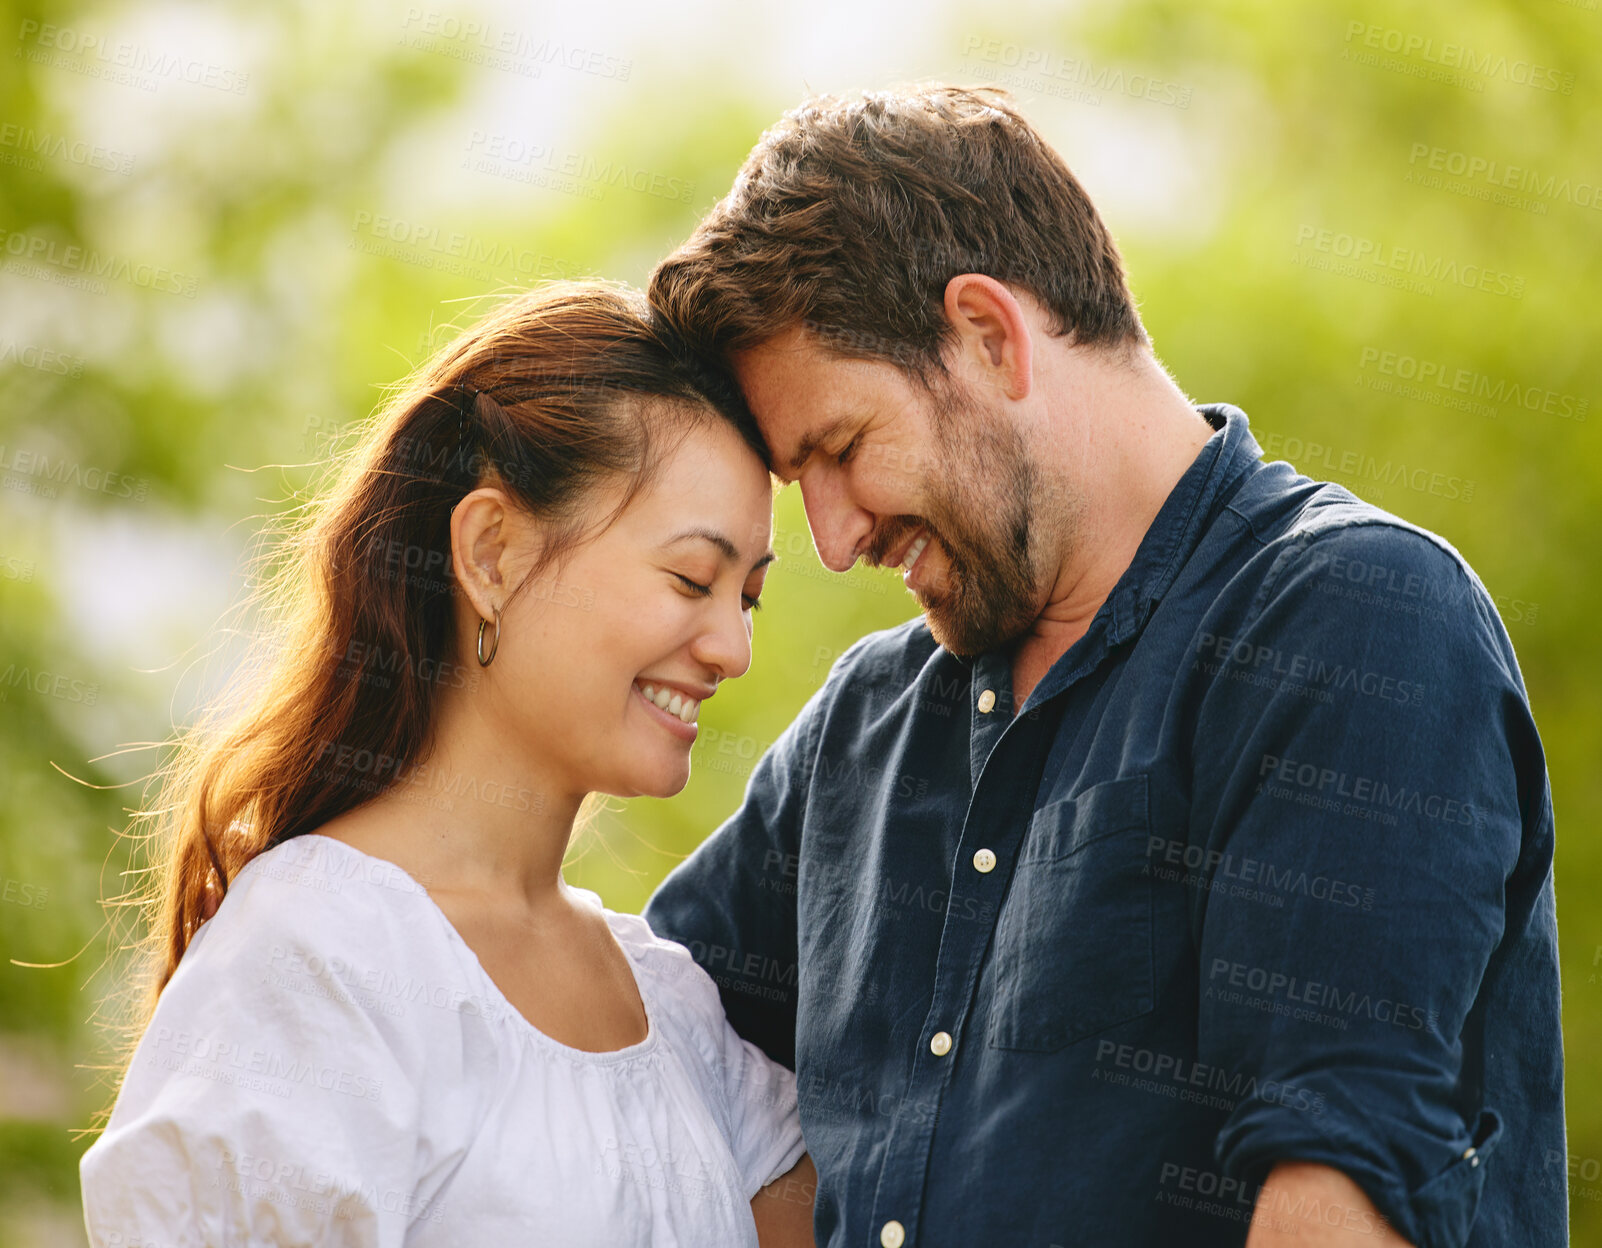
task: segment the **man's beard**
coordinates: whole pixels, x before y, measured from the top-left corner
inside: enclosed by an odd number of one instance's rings
[[[882,550],[921,524],[944,552],[949,572],[918,594],[933,638],[953,654],[968,657],[1001,647],[1027,631],[1043,606],[1042,575],[1035,563],[1048,553],[1041,549],[1043,535],[1064,533],[1073,519],[1070,506],[1051,516],[1040,514],[1043,503],[1040,477],[1018,431],[997,411],[982,407],[952,381],[937,398],[932,428],[935,451],[926,489],[924,517],[900,516]]]

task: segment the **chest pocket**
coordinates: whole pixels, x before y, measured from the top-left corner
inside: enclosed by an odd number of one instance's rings
[[[992,959],[991,1047],[1049,1052],[1150,1011],[1154,1007],[1153,902],[1145,854],[1150,821],[1146,775],[1107,781],[1036,811],[998,920]]]

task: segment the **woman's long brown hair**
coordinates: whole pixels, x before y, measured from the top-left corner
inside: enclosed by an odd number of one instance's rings
[[[390,398],[341,464],[331,486],[287,534],[277,571],[259,591],[270,623],[264,646],[235,677],[244,691],[177,739],[171,759],[156,778],[161,800],[134,820],[158,869],[142,898],[151,965],[137,1024],[142,1027],[213,901],[246,863],[269,847],[312,830],[372,797],[426,757],[443,673],[457,671],[450,526],[451,510],[467,491],[492,478],[542,524],[542,572],[584,536],[597,486],[626,485],[612,518],[648,484],[669,432],[723,414],[760,456],[766,452],[738,393],[722,373],[704,368],[654,321],[642,296],[622,286],[583,282],[554,284],[510,300],[416,371]]]

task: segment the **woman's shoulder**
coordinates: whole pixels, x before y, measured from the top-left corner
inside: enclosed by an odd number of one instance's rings
[[[642,972],[642,978],[655,981],[657,1002],[664,1006],[653,1016],[682,1057],[691,1058],[685,1068],[716,1115],[751,1194],[794,1165],[804,1150],[799,1127],[795,1075],[738,1035],[726,1017],[717,983],[700,961],[747,972],[744,956],[714,946],[695,950],[657,935],[642,916],[604,911],[614,934]]]
[[[379,1036],[461,1030],[461,1015],[494,1015],[500,1013],[473,961],[423,888],[398,867],[324,835],[308,834],[282,843],[253,858],[237,875],[214,916],[201,926],[162,997],[198,1005],[223,997],[243,1008],[311,1015],[343,1014],[363,1018]]]
[[[140,1217],[205,1229],[205,1242],[345,1242],[344,1221],[323,1224],[348,1198],[369,1222],[404,1207],[434,1179],[418,1173],[417,1162],[465,1155],[503,1086],[504,1029],[485,1024],[478,986],[431,914],[432,902],[400,872],[328,838],[308,835],[267,850],[240,870],[213,917],[202,925],[164,989],[129,1065],[106,1131],[81,1164],[90,1216],[108,1225],[133,1226]],[[273,1209],[268,1185],[251,1182],[242,1161],[317,1176],[327,1198]],[[280,1235],[250,1233],[263,1218],[279,1228]],[[383,1210],[366,1208],[371,1189]],[[383,1239],[398,1244],[403,1227]]]
[[[605,907],[597,895],[591,894],[594,904],[601,908],[613,934],[644,980],[648,980],[658,998],[668,1001],[668,1022],[688,1026],[712,1044],[723,1024],[724,1013],[717,985],[699,962],[695,953],[682,944],[658,935],[641,915],[614,911]]]
[[[425,890],[398,867],[324,835],[310,834],[289,839],[257,855],[238,872],[213,919],[201,927],[201,933],[230,931],[247,938],[341,944],[353,941],[379,949],[392,947],[389,937],[402,936],[409,955],[435,935],[431,902]]]
[[[399,910],[414,909],[429,896],[424,888],[396,864],[374,856],[330,836],[313,832],[285,840],[253,858],[239,874],[238,881],[264,882],[267,886],[292,887],[308,897],[342,898],[368,907],[382,900]]]
[[[641,915],[615,911],[605,906],[599,895],[587,889],[574,889],[602,912],[613,935],[634,963],[655,978],[675,981],[692,976],[692,971],[704,976],[690,950],[677,942],[658,936]]]

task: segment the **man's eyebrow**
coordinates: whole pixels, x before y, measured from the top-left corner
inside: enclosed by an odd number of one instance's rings
[[[787,467],[792,472],[799,471],[818,446],[838,433],[848,422],[848,417],[841,416],[820,430],[813,431],[803,436],[796,451],[791,457]]]
[[[668,538],[661,543],[662,547],[670,546],[686,540],[695,539],[702,539],[714,545],[729,563],[738,560],[739,552],[731,540],[721,532],[703,527],[698,527],[682,531]],[[775,552],[770,549],[751,566],[753,571],[775,560]]]

